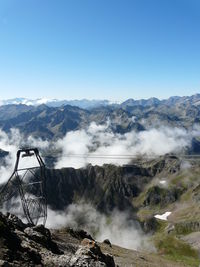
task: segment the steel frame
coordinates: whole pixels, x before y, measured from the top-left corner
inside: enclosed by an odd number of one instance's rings
[[[17,151],[17,155],[14,170],[11,176],[1,191],[0,194],[1,204],[9,200],[18,193],[20,196],[24,214],[27,220],[31,225],[35,225],[39,222],[45,225],[47,217],[47,209],[46,188],[46,184],[45,165],[41,157],[37,148],[24,148],[26,149],[21,149]],[[35,167],[23,168],[19,168],[19,163],[21,158],[27,157],[35,156],[40,166]],[[31,189],[35,189],[36,192],[31,192]],[[34,178],[32,181],[30,177]],[[25,174],[21,174],[22,171]],[[9,192],[11,188],[11,193]]]

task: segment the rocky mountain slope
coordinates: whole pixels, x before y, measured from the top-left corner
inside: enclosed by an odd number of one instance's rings
[[[45,266],[76,267],[80,266],[97,267],[101,266],[108,267],[113,267],[117,266],[122,267],[126,266],[129,267],[133,266],[144,267],[159,267],[161,263],[163,267],[186,267],[185,263],[176,263],[161,256],[155,254],[150,254],[121,248],[112,244],[107,239],[102,243],[97,242],[86,232],[82,230],[74,230],[71,228],[66,228],[59,230],[49,230],[41,225],[33,226],[25,224],[15,216],[11,214],[4,215],[0,213],[0,266],[16,267],[27,266]]]
[[[48,202],[51,207],[55,209],[62,209],[69,204],[81,201],[88,202],[102,212],[109,214],[114,209],[129,211],[132,219],[139,223],[143,231],[151,235],[151,239],[155,246],[158,253],[176,262],[181,262],[183,266],[199,266],[198,252],[200,245],[199,233],[200,229],[199,218],[200,205],[198,193],[200,186],[199,171],[200,171],[198,158],[179,158],[172,155],[168,155],[154,160],[141,160],[130,165],[123,166],[105,165],[103,167],[93,166],[77,170],[70,168],[64,168],[60,170],[48,170],[47,174],[49,198]],[[163,214],[168,211],[171,215],[165,220],[156,219],[154,215]],[[51,191],[54,191],[57,197],[52,196]]]
[[[133,222],[131,227],[136,227],[138,223],[142,232],[147,235],[149,241],[155,249],[154,253],[151,257],[148,251],[144,252],[135,252],[112,245],[112,249],[104,244],[101,246],[103,251],[113,254],[115,262],[121,267],[125,265],[130,266],[136,261],[139,266],[160,266],[157,262],[163,261],[163,266],[199,266],[199,255],[200,241],[199,237],[200,227],[199,221],[200,217],[199,213],[200,209],[199,194],[200,183],[199,172],[200,171],[198,158],[184,158],[180,159],[173,155],[166,155],[166,156],[146,161],[143,159],[129,165],[122,166],[106,165],[101,167],[88,165],[86,168],[76,169],[71,168],[55,169],[47,169],[47,199],[49,207],[56,212],[64,214],[67,207],[71,204],[88,203],[93,207],[100,212],[101,216],[105,216],[108,226],[114,210],[124,211],[128,212],[129,216],[128,220]],[[53,231],[53,236],[59,246],[60,250],[67,249],[65,246],[70,247],[64,243],[63,239],[72,238],[62,229]],[[33,231],[41,231],[36,228],[27,232],[26,227],[22,226],[22,235],[26,236]],[[169,211],[169,215],[165,220],[155,218],[155,216],[164,214]],[[78,246],[71,250],[76,253]],[[82,217],[82,227],[84,228],[84,221]],[[56,254],[55,259],[62,257]],[[89,229],[86,224],[84,229]],[[78,226],[75,220],[74,225]],[[20,246],[19,251],[23,250]]]
[[[110,128],[116,132],[121,132],[121,133],[135,129],[141,130],[144,128],[139,124],[131,120],[131,115],[127,112],[121,109],[107,108],[102,108],[94,109],[90,111],[76,107],[70,106],[66,106],[58,108],[50,107],[43,105],[37,107],[33,107],[17,105],[5,106],[0,107],[1,116],[0,117],[0,126],[4,132],[9,132],[10,129],[15,128],[19,129],[25,136],[31,135],[37,137],[45,139],[49,139],[62,137],[68,132],[74,130],[82,129],[87,127],[91,122],[95,122],[99,124],[104,124],[109,118],[112,123]]]
[[[146,183],[152,179],[152,172],[151,168],[145,168],[135,165],[119,167],[112,165],[105,165],[102,167],[89,165],[87,168],[80,169],[66,168],[55,170],[57,169],[47,169],[47,193],[49,192],[48,203],[55,209],[61,209],[77,200],[81,200],[88,201],[100,210],[105,212],[110,211],[117,207],[120,210],[131,208],[133,208],[131,201],[132,198],[138,196]],[[52,191],[54,191],[55,195],[50,195]]]
[[[102,252],[99,245],[94,241],[90,235],[83,231],[74,231],[69,229],[67,238],[65,238],[65,242],[61,242],[61,239],[55,233],[53,239],[49,230],[40,225],[36,226],[32,226],[24,223],[14,215],[8,214],[5,216],[0,213],[0,266],[60,266],[67,267],[90,266],[115,267],[115,263],[113,257],[110,255]]]
[[[87,167],[78,169],[71,168],[53,169],[47,169],[46,173],[47,179],[47,185],[48,203],[53,209],[62,210],[66,206],[76,201],[81,200],[88,201],[95,206],[98,210],[106,212],[112,211],[116,207],[120,210],[130,209],[134,211],[137,205],[135,205],[134,200],[140,198],[142,193],[147,190],[147,197],[144,202],[144,205],[149,206],[166,204],[176,202],[187,189],[185,183],[173,184],[168,188],[159,183],[160,177],[176,177],[183,174],[182,165],[184,165],[185,160],[172,155],[167,155],[151,160],[140,160],[134,163],[128,165],[118,166],[107,164],[101,166],[96,166],[88,165]],[[154,186],[148,190],[146,189],[156,181]],[[54,196],[50,193],[54,191]]]

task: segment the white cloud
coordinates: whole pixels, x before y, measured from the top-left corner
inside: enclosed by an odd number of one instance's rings
[[[65,211],[59,212],[48,209],[47,227],[52,228],[58,228],[66,226],[71,227],[74,229],[84,229],[94,237],[97,241],[101,242],[106,239],[110,240],[112,244],[131,249],[149,249],[153,250],[152,244],[149,243],[148,238],[142,231],[138,222],[130,218],[128,212],[121,212],[117,210],[113,211],[111,214],[107,215],[99,212],[93,207],[89,204],[83,203],[73,204],[69,205]]]
[[[122,164],[127,164],[130,160],[131,157],[135,157],[141,155],[149,157],[154,157],[173,152],[178,153],[190,146],[193,136],[199,136],[200,130],[196,128],[190,132],[184,129],[178,128],[161,127],[156,129],[155,128],[139,132],[132,131],[128,133],[122,134],[115,133],[110,130],[110,126],[109,122],[104,125],[97,125],[93,122],[86,130],[79,130],[67,133],[67,134],[64,138],[60,140],[54,145],[62,150],[62,155],[55,166],[56,168],[67,167],[76,167],[74,168],[82,167],[89,163],[93,164],[102,165],[105,163]]]
[[[120,165],[129,163],[132,158],[139,156],[154,157],[173,152],[178,153],[191,145],[192,138],[200,135],[200,128],[196,125],[191,131],[180,128],[176,128],[165,127],[155,128],[139,132],[133,131],[124,134],[114,133],[111,129],[109,120],[103,125],[97,125],[94,121],[85,129],[68,132],[65,137],[54,142],[48,141],[44,141],[39,138],[34,138],[30,135],[27,139],[17,129],[12,129],[10,135],[0,130],[0,148],[10,152],[6,159],[6,166],[0,166],[0,183],[5,182],[13,171],[17,150],[24,145],[38,148],[43,151],[52,149],[62,153],[55,155],[58,157],[54,168],[71,167],[78,168],[83,167],[90,163],[94,165],[102,165],[106,163],[110,163]],[[33,163],[31,159],[29,163],[27,159],[21,162],[23,167]]]
[[[69,227],[75,229],[75,230],[82,229],[86,231],[94,237],[97,241],[102,242],[106,239],[109,239],[111,243],[125,248],[139,250],[147,250],[154,251],[155,249],[148,239],[148,235],[144,234],[138,222],[130,218],[130,214],[127,212],[122,212],[115,209],[111,214],[107,215],[96,210],[94,207],[87,203],[81,203],[77,204],[72,204],[68,206],[64,211],[58,211],[52,210],[49,206],[47,212],[47,217],[46,228],[57,229],[64,227]],[[18,197],[12,199],[7,206],[5,204],[2,210],[0,211],[4,213],[8,212],[12,213],[16,215],[25,223],[27,223],[26,219],[24,215],[22,207],[20,198]],[[40,224],[42,221],[39,221]]]

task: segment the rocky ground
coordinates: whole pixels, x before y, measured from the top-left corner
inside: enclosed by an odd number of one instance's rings
[[[126,249],[113,245],[107,239],[102,243],[97,242],[86,232],[82,230],[74,230],[70,228],[59,230],[49,230],[41,225],[36,226],[32,226],[25,224],[15,216],[9,213],[4,215],[0,212],[0,266],[10,266],[14,267],[23,266],[45,266],[76,267],[80,266],[95,267],[113,267],[117,266],[122,267],[129,267],[136,266],[140,267],[151,266],[175,267],[188,266],[184,264],[175,263],[165,258],[161,255],[151,254]]]
[[[144,252],[133,250],[123,248],[109,243],[107,239],[105,241],[101,243],[97,243],[100,247],[103,253],[109,254],[113,256],[115,264],[116,267],[161,267],[159,266],[168,267],[182,267],[187,266],[187,265],[180,263],[176,263],[163,257],[164,256],[160,255]],[[57,230],[53,231],[52,235],[54,240],[57,242],[58,246],[63,248],[65,252],[70,241],[71,244],[81,244],[81,242],[82,238],[78,235],[76,234],[77,232],[72,231],[68,229],[63,229],[61,230]]]
[[[10,214],[4,215],[0,213],[0,266],[61,266],[65,267],[80,266],[103,266],[115,267],[114,258],[110,255],[102,252],[100,246],[84,231],[77,231],[75,233],[72,229],[68,229],[67,234],[67,238],[62,239],[60,234],[56,235],[56,232],[53,233],[53,238],[50,231],[42,225],[32,226],[25,224],[15,216]]]

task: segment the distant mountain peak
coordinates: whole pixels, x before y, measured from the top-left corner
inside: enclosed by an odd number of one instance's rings
[[[106,100],[106,99],[102,100],[92,99],[91,100],[87,99],[83,99],[77,100],[79,99],[69,100],[64,100],[44,98],[31,99],[23,98],[16,98],[5,100],[0,100],[0,106],[7,105],[17,105],[21,104],[29,106],[38,106],[44,104],[50,107],[59,107],[67,105],[75,106],[84,109],[89,109],[101,107],[112,106],[119,106],[123,107],[128,106],[144,106],[144,107],[148,106],[157,105],[161,103],[169,105],[180,104],[181,104],[187,101],[194,105],[200,101],[200,94],[194,94],[196,95],[188,96],[172,96],[167,99],[165,99],[161,100],[155,97],[153,97],[146,99],[138,99],[136,100],[132,98],[130,98],[123,102]]]
[[[6,105],[16,105],[23,104],[29,106],[38,106],[44,104],[51,107],[58,107],[66,105],[76,106],[81,108],[88,109],[96,107],[105,106],[106,106],[114,103],[111,103],[107,100],[90,100],[86,99],[76,100],[63,100],[44,98],[33,99],[21,98],[12,98],[14,99],[2,100],[1,99],[0,104],[1,106]]]

